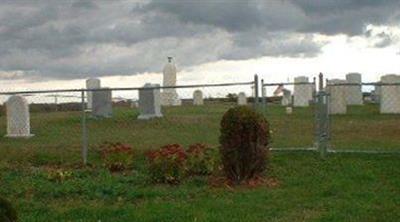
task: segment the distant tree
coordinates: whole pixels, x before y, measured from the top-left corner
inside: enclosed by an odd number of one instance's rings
[[[226,98],[227,97],[229,101],[233,102],[237,100],[238,96],[236,93],[231,93],[227,94]]]

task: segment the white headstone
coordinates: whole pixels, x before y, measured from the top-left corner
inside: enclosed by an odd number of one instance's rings
[[[203,95],[202,91],[200,90],[195,90],[193,94],[193,105],[202,105],[204,104]]]
[[[247,105],[247,98],[245,93],[244,92],[240,92],[238,95],[238,105]]]
[[[363,100],[362,89],[361,85],[350,85],[346,87],[346,97],[347,105],[361,105],[363,104]],[[362,78],[361,74],[357,73],[350,73],[346,75],[346,77],[347,83],[356,84],[361,84],[362,82]]]
[[[294,88],[294,101],[293,105],[296,107],[308,107],[310,102],[313,98],[313,92],[314,88],[313,84],[309,83],[309,81],[308,77],[302,76],[298,77],[297,76],[294,80],[295,83]]]
[[[177,76],[177,70],[175,65],[172,61],[172,57],[168,57],[168,61],[163,70],[163,86],[176,86]],[[162,105],[167,106],[177,106],[181,105],[181,101],[178,97],[178,95],[175,88],[170,88],[168,89],[163,89],[162,96]]]
[[[7,133],[6,137],[23,138],[27,138],[33,136],[30,132],[30,119],[29,106],[27,100],[21,96],[15,95],[10,97],[6,103],[7,115]]]
[[[283,95],[282,100],[281,102],[282,106],[287,106],[291,105],[292,101],[292,97],[291,92],[290,90],[285,89],[283,91]]]
[[[400,112],[400,85],[383,85],[381,87],[380,108],[380,113],[387,114],[399,114]],[[400,84],[400,75],[396,75],[392,74],[390,75],[386,75],[381,77],[381,83],[384,84],[389,84],[398,83]]]
[[[349,86],[344,85],[340,85],[341,84],[347,83],[347,81],[338,79],[328,80],[328,84],[330,84],[327,88],[329,94],[329,105],[328,103],[329,110],[329,114],[346,114],[347,110],[346,89]],[[334,85],[336,84],[340,84],[338,85]]]
[[[102,88],[105,90],[93,91],[92,94],[92,116],[97,117],[105,118],[109,118],[112,117],[112,91],[106,88]]]
[[[96,89],[101,88],[101,83],[100,79],[95,78],[91,78],[86,80],[86,88],[89,89]],[[92,109],[92,97],[93,93],[90,91],[88,91],[87,94],[87,109]]]
[[[149,119],[153,118],[162,117],[161,108],[161,106],[160,89],[147,89],[145,88],[150,88],[161,87],[157,84],[154,84],[146,83],[143,88],[139,90],[139,106],[140,114],[137,119]]]

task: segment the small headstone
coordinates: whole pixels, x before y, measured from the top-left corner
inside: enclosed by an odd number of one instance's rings
[[[329,110],[329,114],[346,114],[347,110],[346,89],[349,86],[343,85],[339,85],[341,84],[347,83],[347,81],[338,79],[328,80],[328,84],[330,84],[327,88],[330,95],[328,98],[329,98],[329,106],[328,104]]]
[[[291,91],[286,89],[283,90],[283,95],[282,100],[281,102],[282,106],[289,106],[292,102],[292,98]]]
[[[86,80],[86,88],[89,89],[97,89],[101,88],[101,83],[100,79],[92,78]],[[87,91],[87,109],[92,109],[92,103],[93,92],[91,91]]]
[[[380,113],[385,114],[398,114],[400,113],[400,75],[396,75],[392,74],[393,75],[386,75],[381,77],[381,83],[384,84],[394,84],[398,83],[399,85],[382,85],[380,91],[381,95],[380,100]]]
[[[247,105],[247,98],[245,93],[244,92],[240,92],[238,95],[238,105]]]
[[[289,106],[290,107],[286,107],[286,114],[287,114],[289,115],[293,113],[293,108]]]
[[[7,133],[6,137],[21,138],[28,138],[33,136],[30,131],[30,119],[29,106],[27,100],[21,96],[15,95],[10,97],[6,103],[7,121]]]
[[[295,83],[294,88],[294,100],[293,105],[296,107],[308,107],[310,103],[313,99],[314,84],[309,83],[309,81],[308,77],[302,76],[298,77],[297,76],[294,80]]]
[[[200,90],[195,90],[193,94],[193,105],[202,105],[204,104],[203,95],[202,91]]]
[[[361,105],[363,104],[363,100],[362,89],[361,85],[348,85],[350,86],[346,86],[346,97],[347,105]],[[357,73],[350,73],[346,75],[346,77],[347,83],[356,84],[360,84],[362,83],[362,79],[361,74]]]
[[[106,88],[103,88],[104,90],[93,91],[92,98],[92,116],[102,118],[108,118],[112,117],[112,91]]]
[[[153,118],[162,117],[163,116],[161,112],[161,105],[160,90],[159,88],[155,89],[145,89],[148,88],[153,88],[160,87],[160,85],[158,84],[154,84],[146,83],[143,88],[139,90],[139,106],[140,114],[137,119],[149,119]]]

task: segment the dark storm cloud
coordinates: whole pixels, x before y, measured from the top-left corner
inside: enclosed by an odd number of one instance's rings
[[[12,76],[24,78],[63,78],[68,79],[95,76],[132,74],[146,72],[160,71],[167,55],[175,56],[181,67],[187,67],[212,61],[248,59],[266,56],[308,57],[317,55],[324,43],[315,40],[312,33],[321,33],[331,35],[342,33],[349,35],[369,34],[365,30],[366,24],[394,24],[400,20],[398,0],[326,0],[322,1],[296,0],[267,1],[263,0],[245,1],[160,1],[93,1],[89,0],[65,1],[40,0],[36,1],[0,1],[0,70],[1,76]],[[384,47],[393,43],[390,36],[379,36],[375,47]]]

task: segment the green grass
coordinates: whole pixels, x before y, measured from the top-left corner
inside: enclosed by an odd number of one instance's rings
[[[218,146],[219,124],[222,115],[231,104],[199,106],[172,107],[164,110],[165,118],[147,121],[136,120],[138,111],[119,107],[114,110],[114,118],[100,120],[88,119],[90,149],[89,158],[91,167],[79,168],[81,139],[80,112],[33,113],[31,117],[34,137],[28,140],[0,138],[0,195],[9,199],[16,205],[21,221],[204,221],[397,221],[400,216],[400,157],[395,155],[332,154],[325,160],[321,160],[316,152],[295,152],[272,153],[269,176],[277,178],[281,184],[276,188],[260,187],[252,189],[241,187],[233,189],[209,187],[207,177],[189,178],[180,186],[154,185],[149,182],[143,151],[157,148],[168,143],[180,143],[184,145],[201,142]],[[378,149],[389,150],[400,149],[400,115],[379,115],[377,107],[368,105],[361,107],[350,107],[348,115],[332,117],[332,146],[337,149],[350,148],[364,150]],[[273,138],[273,147],[313,147],[314,128],[312,108],[296,109],[293,115],[286,115],[282,107],[270,106],[266,116],[270,122]],[[138,151],[133,169],[123,174],[111,174],[102,167],[97,152],[97,145],[105,141],[120,142],[131,144]],[[72,172],[72,177],[64,182],[56,182],[48,178],[51,169],[61,169]],[[5,119],[3,115],[0,119],[0,136],[5,134]]]

